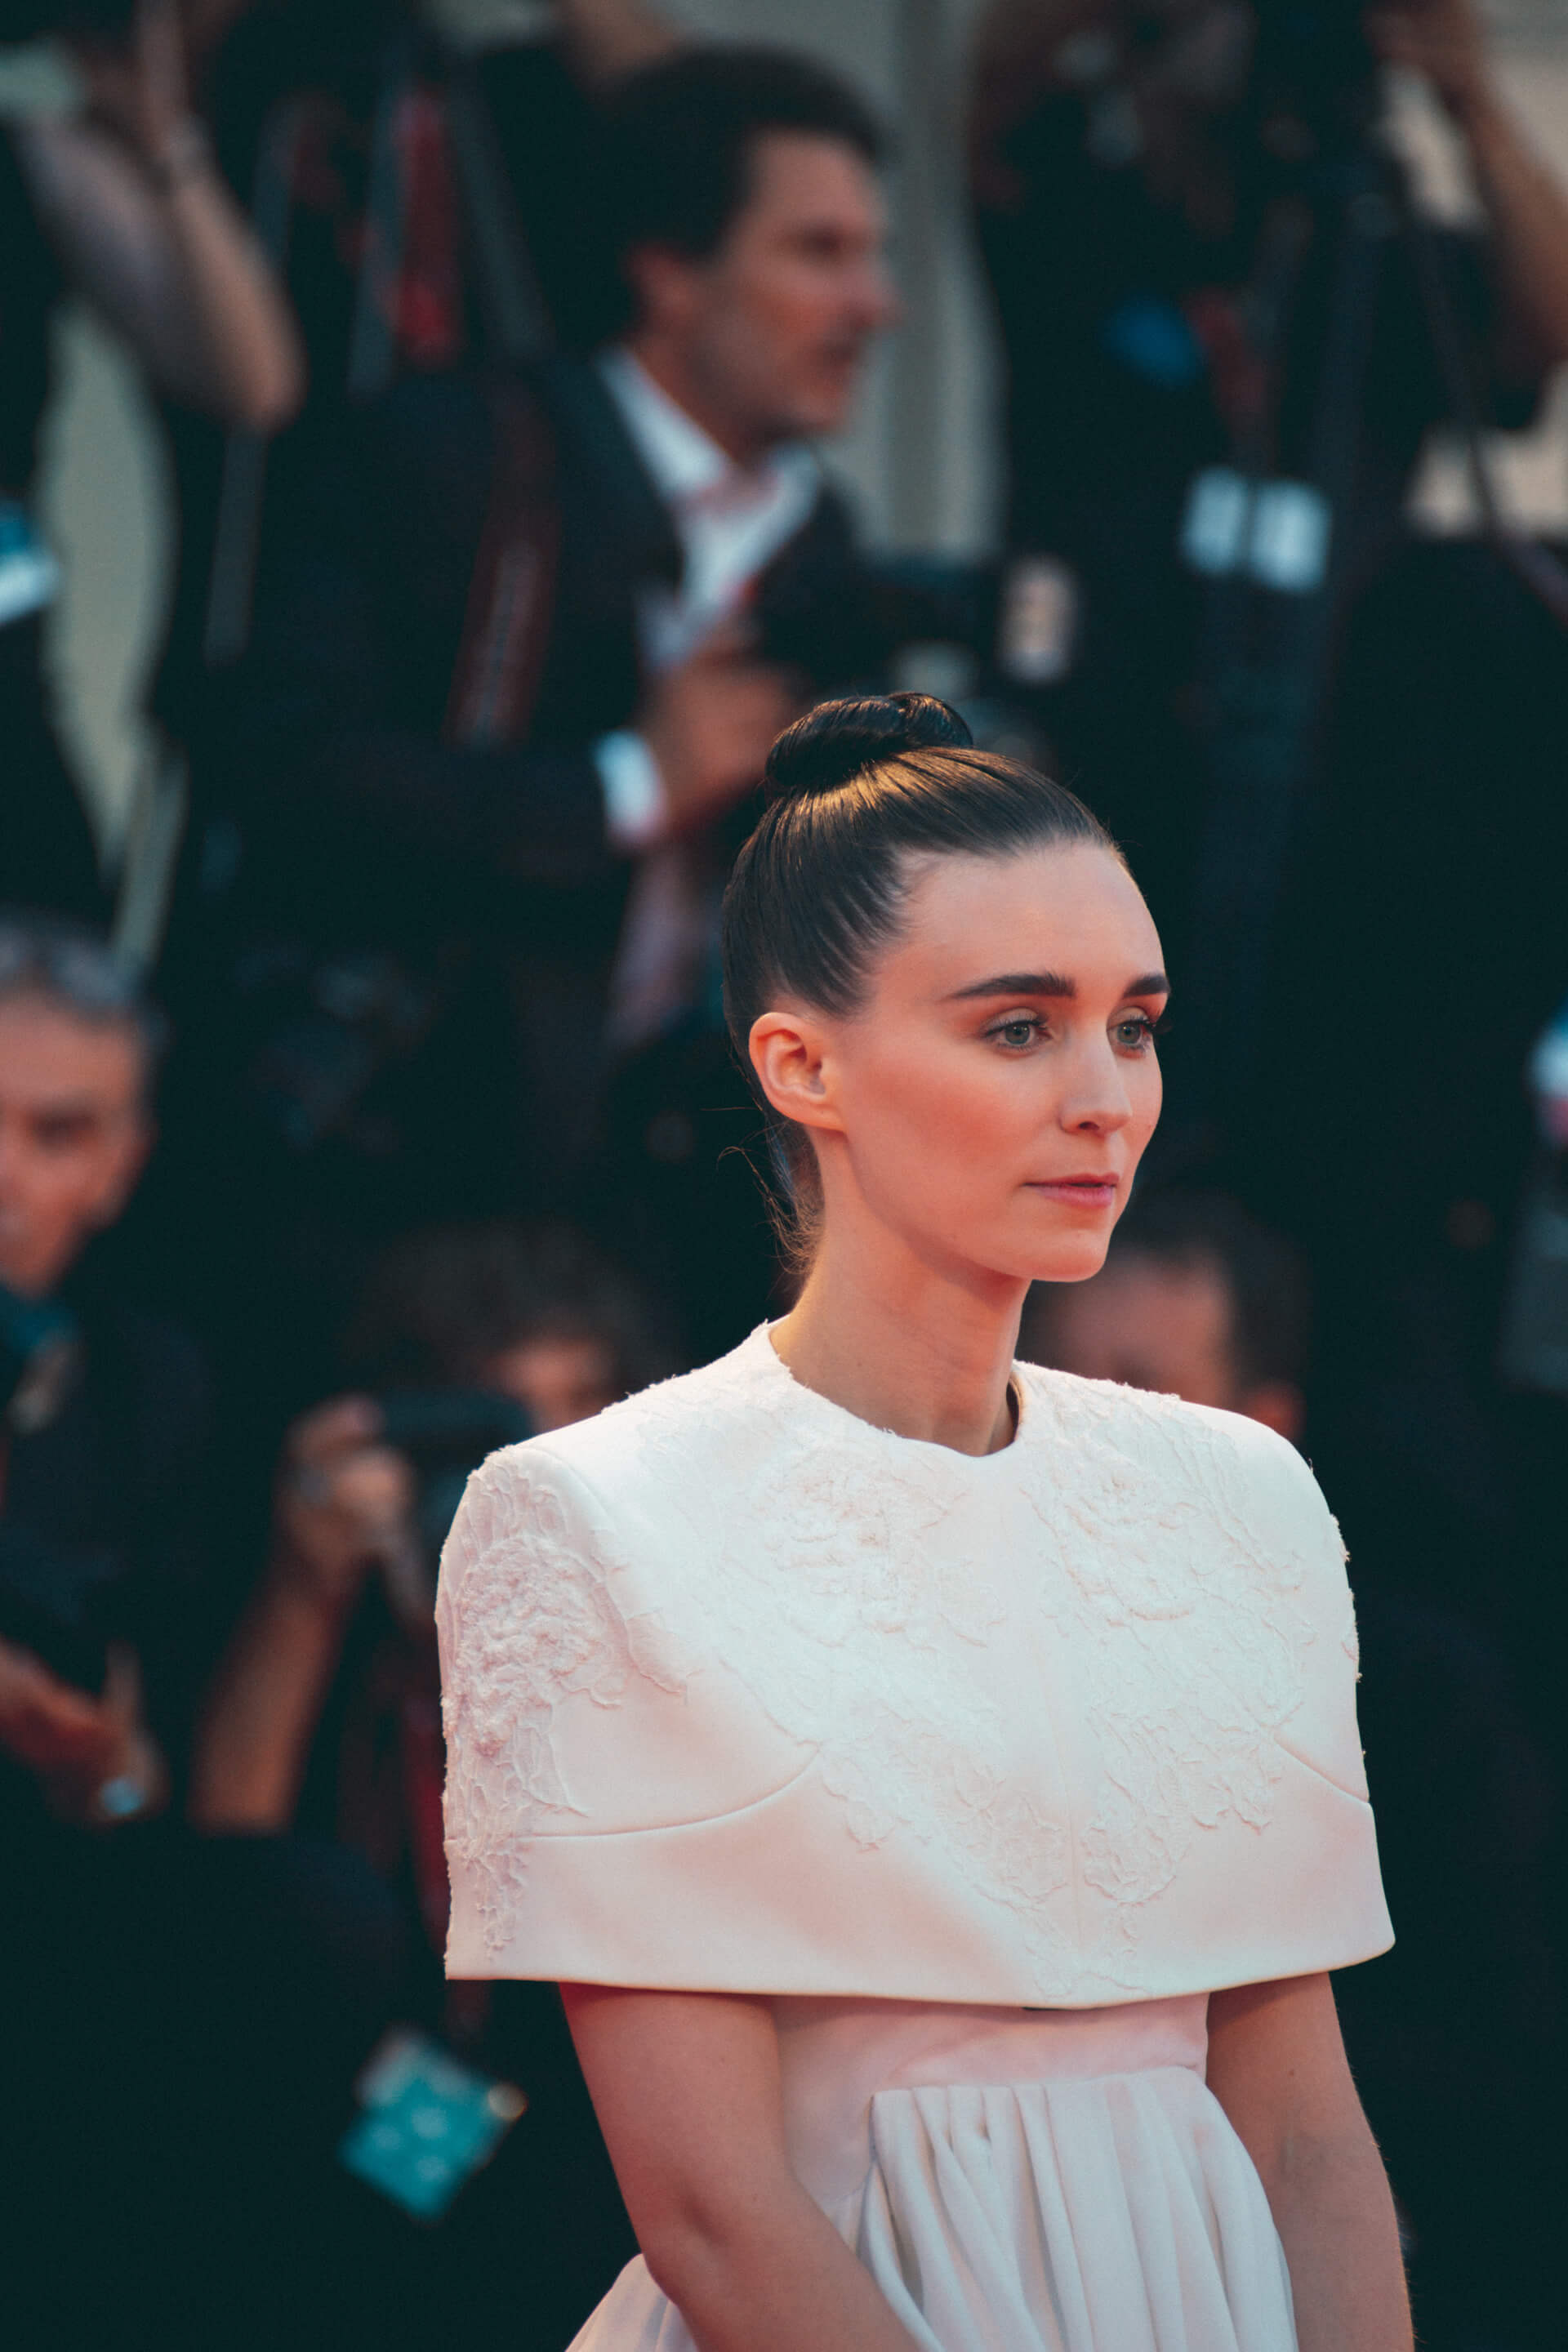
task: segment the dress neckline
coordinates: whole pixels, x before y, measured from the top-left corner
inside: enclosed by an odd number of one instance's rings
[[[763,1321],[742,1345],[741,1353],[751,1358],[754,1368],[796,1399],[805,1401],[826,1419],[911,1456],[933,1458],[945,1463],[967,1465],[979,1475],[992,1475],[989,1465],[1013,1461],[1033,1434],[1034,1425],[1026,1386],[1016,1360],[1009,1372],[1009,1392],[1015,1406],[1014,1434],[1007,1444],[986,1454],[973,1455],[939,1442],[909,1436],[866,1419],[798,1379],[774,1346],[772,1334],[776,1325]]]

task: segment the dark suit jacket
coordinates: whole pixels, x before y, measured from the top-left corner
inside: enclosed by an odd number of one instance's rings
[[[274,452],[251,647],[239,670],[216,682],[195,749],[205,814],[244,855],[223,898],[225,952],[236,954],[256,1084],[306,1150],[331,1136],[334,1150],[374,1097],[370,1156],[425,1170],[401,1213],[450,1213],[549,1200],[582,1150],[598,1096],[600,1019],[630,870],[607,846],[594,740],[632,720],[643,688],[635,617],[639,589],[680,575],[675,530],[594,371],[559,362],[535,398],[552,455],[560,548],[538,694],[524,740],[485,747],[451,741],[445,723],[500,451],[491,391],[479,372],[405,378],[379,402],[286,438]],[[922,617],[908,594],[884,587],[859,563],[843,502],[828,488],[758,586],[762,646],[818,692],[871,672]],[[357,1067],[382,1065],[353,1102],[339,1107],[300,1024],[322,1018],[321,961],[353,969],[340,999],[384,986],[394,1001],[359,1026]],[[334,1047],[342,1093],[355,1058]]]

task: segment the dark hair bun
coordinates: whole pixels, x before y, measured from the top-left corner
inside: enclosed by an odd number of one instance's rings
[[[855,698],[820,703],[784,731],[772,747],[765,768],[765,784],[769,801],[813,797],[839,787],[879,764],[914,751],[969,747],[973,740],[966,722],[947,704],[924,693],[906,692],[881,697]]]

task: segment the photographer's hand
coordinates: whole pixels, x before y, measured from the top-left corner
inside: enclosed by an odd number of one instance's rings
[[[1482,25],[1472,0],[1406,0],[1373,8],[1366,20],[1369,36],[1386,62],[1418,72],[1430,84],[1465,142],[1489,220],[1504,299],[1499,360],[1501,373],[1527,380],[1568,358],[1568,195],[1533,147],[1490,72]]]
[[[103,1777],[110,1768],[120,1745],[121,1731],[100,1700],[63,1681],[28,1651],[0,1641],[0,1746],[44,1780],[60,1776]]]
[[[377,1443],[381,1416],[372,1399],[349,1397],[322,1405],[296,1422],[286,1438],[275,1489],[272,1546],[268,1562],[207,1697],[193,1758],[191,1814],[195,1826],[211,1831],[282,1832],[292,1819],[311,1742],[340,1657],[349,1619],[371,1571],[407,1559],[417,1545],[410,1517],[415,1498],[414,1474],[403,1457]]]
[[[157,1810],[166,1795],[167,1777],[159,1751],[141,1721],[141,1676],[134,1653],[120,1644],[111,1649],[103,1693],[96,1696],[64,1682],[28,1651],[0,1641],[0,1746],[27,1768],[44,1787],[53,1811],[66,1820],[101,1824]]]
[[[286,298],[252,232],[215,167],[205,129],[190,110],[177,0],[139,0],[129,43],[79,39],[71,49],[89,101],[85,114],[67,119],[30,118],[15,130],[16,145],[39,218],[81,291],[167,390],[237,425],[268,434],[286,423],[300,404],[305,374],[301,345]]]
[[[403,1558],[414,1538],[409,1520],[415,1503],[415,1475],[403,1456],[379,1444],[380,1412],[370,1398],[347,1397],[326,1403],[300,1418],[289,1432],[275,1492],[273,1572],[298,1585],[314,1603],[334,1616],[353,1606],[372,1567]]]

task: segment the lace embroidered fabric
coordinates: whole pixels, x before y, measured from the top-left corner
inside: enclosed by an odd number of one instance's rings
[[[1310,1565],[1300,1549],[1260,1543],[1236,1450],[1202,1417],[1172,1412],[1165,1401],[1083,1381],[1042,1390],[1071,1480],[1030,1482],[1029,1497],[1065,1577],[1042,1597],[1075,1649],[1085,1652],[1102,1770],[1100,1801],[1079,1841],[1083,1877],[1117,1907],[1096,1959],[1100,1971],[1121,1981],[1137,1934],[1136,1911],[1170,1885],[1198,1832],[1232,1812],[1258,1831],[1268,1825],[1285,1762],[1278,1738],[1303,1701],[1302,1655],[1315,1636],[1296,1600]],[[1134,1427],[1146,1436],[1152,1423],[1178,1475],[1156,1481],[1123,1447]]]
[[[881,1845],[896,1827],[942,1848],[951,1869],[1017,1914],[1038,1962],[1059,1970],[1070,1956],[1046,1916],[1045,1900],[1068,1883],[1069,1853],[1067,1832],[1018,1789],[1007,1769],[1010,1726],[969,1676],[944,1670],[953,1643],[982,1651],[1005,1624],[1008,1611],[984,1562],[970,1551],[934,1546],[966,1501],[961,1456],[944,1465],[934,1449],[882,1448],[892,1458],[871,1462],[823,1442],[808,1417],[788,1409],[802,1391],[771,1390],[764,1366],[750,1410],[771,1410],[780,1431],[756,1498],[760,1545],[714,1596],[730,1655],[746,1655],[761,1610],[784,1634],[747,1671],[748,1685],[778,1727],[817,1751],[824,1784],[843,1805],[849,1832],[863,1848]]]
[[[660,1589],[657,1614],[626,1606],[637,1579],[608,1508],[568,1511],[553,1484],[547,1445],[496,1457],[473,1481],[443,1571],[440,1604],[449,1747],[448,1835],[454,1857],[475,1869],[490,1950],[506,1947],[523,1890],[529,1838],[574,1823],[554,1737],[561,1708],[582,1697],[615,1709],[636,1674],[675,1694],[720,1659],[784,1735],[811,1752],[854,1840],[870,1849],[898,1832],[933,1845],[961,1880],[1011,1914],[1043,1977],[1067,1982],[1085,1969],[1139,1991],[1139,1911],[1172,1882],[1199,1831],[1232,1814],[1258,1831],[1269,1822],[1284,1764],[1278,1737],[1300,1706],[1313,1625],[1297,1600],[1312,1561],[1298,1546],[1258,1538],[1247,1464],[1225,1427],[1171,1401],[1020,1368],[1026,1412],[1016,1445],[981,1465],[986,1478],[1004,1467],[1037,1529],[1040,1571],[1027,1591],[1067,1656],[1098,1754],[1094,1807],[1076,1843],[1019,1785],[1009,1722],[971,1663],[1011,1638],[1017,1609],[969,1536],[984,1526],[973,1462],[876,1431],[795,1383],[762,1332],[725,1360],[612,1410],[617,1479],[674,1502],[685,1582]],[[1074,1871],[1104,1900],[1089,1949],[1069,1949],[1049,1904]],[[691,1432],[700,1423],[704,1463],[762,1457],[737,1522],[737,1495],[692,1473]]]
[[[493,1953],[504,1948],[526,1882],[526,1844],[548,1818],[576,1812],[557,1765],[553,1730],[559,1706],[579,1693],[604,1708],[617,1706],[633,1674],[644,1674],[664,1689],[678,1692],[681,1681],[660,1654],[652,1624],[628,1625],[611,1587],[622,1561],[607,1539],[586,1545],[571,1530],[562,1498],[548,1477],[506,1454],[494,1457],[471,1479],[445,1556],[437,1611],[443,1661],[443,1711],[448,1755],[446,1812],[447,1850],[477,1873],[488,1945]]]

